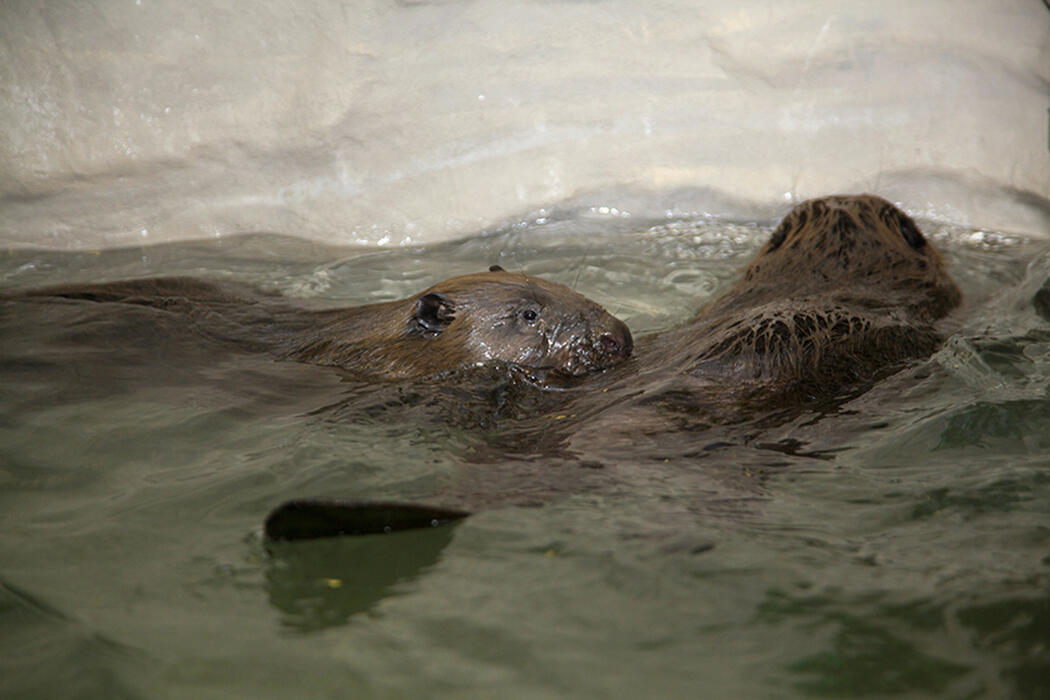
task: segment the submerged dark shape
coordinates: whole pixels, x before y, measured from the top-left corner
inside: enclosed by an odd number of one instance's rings
[[[602,371],[628,359],[634,345],[627,326],[589,299],[560,284],[493,266],[487,272],[451,278],[407,299],[338,309],[311,309],[242,284],[213,282],[191,278],[161,278],[48,288],[29,292],[26,296],[148,306],[191,318],[194,327],[207,335],[254,349],[270,351],[283,359],[337,367],[374,379],[401,379],[426,376],[460,367],[494,361],[571,377]]]
[[[471,513],[460,510],[427,506],[422,504],[314,499],[299,499],[285,502],[270,513],[265,522],[264,529],[265,535],[272,540],[301,540],[343,535],[386,534],[402,530],[441,526],[466,517]]]

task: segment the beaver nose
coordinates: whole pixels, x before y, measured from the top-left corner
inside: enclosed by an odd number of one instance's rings
[[[619,355],[625,358],[630,356],[633,348],[633,339],[626,325],[619,323],[613,330],[604,332],[599,338],[599,343],[605,352],[614,355]]]

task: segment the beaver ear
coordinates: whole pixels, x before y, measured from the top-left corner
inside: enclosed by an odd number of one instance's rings
[[[891,229],[896,228],[911,248],[915,250],[920,250],[925,246],[927,241],[913,219],[892,204],[885,202],[878,212],[879,219]]]
[[[417,299],[414,310],[414,319],[422,329],[426,337],[433,337],[447,328],[455,317],[453,302],[449,297],[440,293],[432,292],[424,295]]]
[[[926,244],[926,240],[918,227],[910,217],[902,212],[898,211],[899,225],[903,236],[911,248],[918,250],[922,249]]]
[[[780,223],[771,236],[767,252],[772,252],[776,250],[781,246],[785,239],[787,234],[787,225],[786,220]]]
[[[490,272],[505,272],[505,269],[503,268],[499,265],[492,265],[488,268]]]

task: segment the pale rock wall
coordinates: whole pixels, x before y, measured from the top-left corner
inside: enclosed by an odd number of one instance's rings
[[[1050,12],[1040,0],[761,1],[393,0],[316,1],[5,0],[0,9],[0,244],[87,249],[266,230],[338,243],[391,244],[447,240],[554,207],[606,207],[640,217],[698,213],[738,217],[773,217],[795,200],[832,192],[871,191],[888,197],[918,215],[1039,236],[1050,236]]]

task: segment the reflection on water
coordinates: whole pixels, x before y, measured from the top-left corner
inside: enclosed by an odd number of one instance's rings
[[[1045,697],[1048,688],[1050,443],[1050,329],[1031,300],[1050,275],[1050,257],[1034,243],[936,226],[930,232],[967,296],[950,342],[930,359],[880,381],[867,393],[762,420],[723,426],[697,418],[688,430],[621,441],[599,434],[584,452],[572,443],[575,389],[544,392],[489,370],[464,373],[461,384],[363,385],[332,371],[211,344],[162,318],[99,318],[74,305],[26,311],[0,300],[0,556],[5,584],[0,599],[3,695],[132,697],[388,695],[457,697],[485,692],[516,697],[714,694],[725,697],[898,695]],[[361,251],[317,247],[267,236],[89,255],[14,250],[0,268],[5,289],[170,273],[233,278],[335,306],[402,297],[443,278],[500,264],[572,285],[627,321],[636,335],[672,326],[729,283],[769,230],[759,225],[688,221],[615,223],[581,219],[538,223],[425,249]],[[479,511],[455,527],[265,547],[257,534],[269,509],[298,497],[419,501]]]
[[[1007,693],[1015,693],[1017,697],[1036,699],[1045,695],[1050,675],[1050,663],[1047,652],[1047,631],[1050,627],[1050,596],[1044,595],[1011,596],[991,602],[980,602],[958,609],[957,618],[968,634],[968,640],[977,649],[994,653],[1007,659],[1000,675],[1001,688]]]
[[[287,543],[270,542],[268,547],[271,557],[266,564],[266,589],[270,603],[282,613],[282,624],[291,629],[305,632],[344,624],[355,614],[369,611],[381,600],[397,593],[399,585],[407,588],[437,563],[443,550],[452,539],[454,525],[410,532]]]
[[[855,697],[861,695],[888,695],[919,692],[952,696],[967,688],[954,685],[974,671],[971,666],[946,660],[944,650],[924,650],[910,640],[941,626],[942,611],[926,609],[921,605],[896,605],[865,596],[857,600],[841,600],[834,596],[792,596],[780,591],[770,591],[767,602],[760,607],[760,619],[767,624],[799,624],[808,632],[826,639],[823,650],[802,657],[787,667],[799,679],[792,682],[795,687],[816,695],[838,697]]]
[[[124,700],[139,697],[121,678],[120,669],[148,662],[146,655],[90,630],[87,626],[31,594],[0,579],[0,625],[5,652],[0,662],[6,698],[43,696],[40,689],[75,689],[78,697],[104,697]]]

